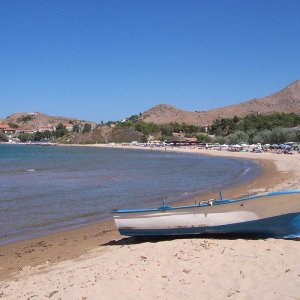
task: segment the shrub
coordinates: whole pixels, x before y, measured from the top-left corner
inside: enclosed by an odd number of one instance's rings
[[[226,144],[228,143],[228,139],[226,137],[220,136],[215,136],[213,140],[215,144],[216,143],[222,144]]]
[[[234,144],[235,144],[239,143],[244,142],[248,143],[249,139],[249,138],[248,134],[242,131],[236,131],[236,132],[229,135],[228,137],[229,143]]]
[[[31,115],[23,115],[17,119],[17,122],[25,122],[26,124],[26,122],[34,119],[35,118]]]
[[[206,134],[199,134],[195,137],[197,137],[197,141],[200,142],[210,142],[211,140],[211,138]]]
[[[1,132],[0,133],[0,141],[7,142],[9,141],[9,139],[7,135]]]
[[[85,123],[83,128],[82,133],[86,133],[91,131],[91,124]]]

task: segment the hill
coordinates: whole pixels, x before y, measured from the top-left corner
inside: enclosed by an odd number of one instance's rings
[[[75,123],[88,123],[93,124],[93,122],[81,121],[77,119],[66,117],[56,116],[52,116],[45,114],[44,114],[37,112],[20,112],[12,114],[5,119],[0,120],[1,122],[10,124],[11,125],[15,125],[16,127],[28,130],[33,130],[37,128],[37,127],[49,125],[55,126],[59,124],[60,123],[64,124]]]
[[[116,142],[120,143],[125,142],[139,141],[143,138],[143,134],[135,130],[134,127],[129,126],[113,128],[109,126],[105,125],[102,126],[98,125],[93,131],[86,133],[76,133],[72,132],[64,136],[58,140],[59,143],[72,144],[83,144],[106,143]]]
[[[158,124],[165,124],[173,122],[190,124],[197,126],[205,126],[210,124],[219,117],[226,118],[231,118],[235,116],[242,117],[251,114],[268,114],[274,112],[281,112],[288,113],[293,112],[300,115],[300,80],[296,80],[285,88],[269,96],[249,100],[236,105],[232,105],[202,112],[191,112],[182,110],[172,105],[162,104],[156,106],[143,113],[141,117],[143,121],[150,123],[151,122]]]

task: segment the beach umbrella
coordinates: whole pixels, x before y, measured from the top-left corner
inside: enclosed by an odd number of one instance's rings
[[[277,144],[272,144],[272,146],[270,147],[275,148],[279,148],[279,145]]]
[[[291,146],[285,144],[281,144],[280,147],[282,149],[291,149]]]

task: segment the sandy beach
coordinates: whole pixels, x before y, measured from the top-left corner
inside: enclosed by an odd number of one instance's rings
[[[140,298],[145,299],[222,299],[226,298],[237,299],[300,299],[300,240],[266,239],[258,240],[222,237],[190,237],[173,239],[138,241],[132,238],[121,237],[115,228],[113,221],[98,223],[40,238],[15,243],[0,247],[0,299],[111,299],[115,297],[122,299]],[[176,151],[209,155],[253,159],[262,164],[262,174],[253,180],[242,185],[230,188],[224,191],[225,198],[245,194],[245,192],[256,193],[286,189],[300,189],[300,154],[287,155],[268,153],[248,153],[192,149],[170,149],[167,151]],[[186,199],[192,203],[195,199]]]

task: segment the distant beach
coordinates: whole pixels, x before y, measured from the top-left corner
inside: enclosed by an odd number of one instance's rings
[[[289,240],[275,239],[259,240],[198,237],[170,240],[137,242],[133,239],[119,236],[112,221],[109,221],[30,240],[20,242],[0,247],[1,282],[1,291],[4,298],[11,299],[31,297],[61,299],[84,297],[96,300],[100,294],[105,300],[116,296],[126,300],[143,294],[143,299],[152,299],[156,297],[199,299],[199,295],[204,299],[221,299],[229,297],[233,299],[252,299],[262,295],[267,299],[278,299],[297,298],[300,293],[300,268],[298,263],[300,246],[299,240]],[[166,151],[238,158],[258,161],[262,167],[261,175],[246,183],[226,189],[223,194],[227,197],[238,196],[246,192],[259,193],[284,189],[299,189],[300,171],[300,154],[289,155],[268,153],[241,153],[200,149],[183,149],[174,148]],[[125,290],[129,283],[132,287],[129,294]],[[195,199],[187,199],[186,203]]]

